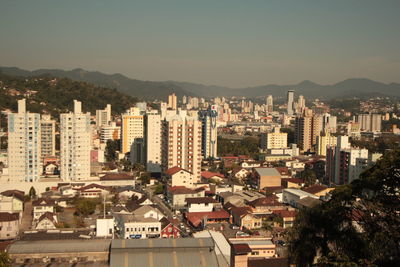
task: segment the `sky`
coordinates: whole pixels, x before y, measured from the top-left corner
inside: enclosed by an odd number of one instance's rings
[[[0,0],[0,66],[14,66],[30,70],[42,68],[55,68],[68,70],[77,68],[108,73],[121,73],[131,78],[156,81],[173,80],[234,87],[240,87],[270,84],[295,84],[304,80],[309,80],[323,84],[332,84],[348,78],[368,78],[387,83],[400,81],[400,0],[291,0],[154,0],[134,1],[79,0],[58,1],[50,0],[20,1]]]

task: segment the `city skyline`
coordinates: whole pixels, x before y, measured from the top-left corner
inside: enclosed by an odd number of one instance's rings
[[[15,2],[4,4],[0,12],[0,22],[8,27],[0,28],[0,34],[4,37],[1,46],[6,53],[0,55],[1,64],[29,69],[50,68],[68,69],[81,68],[109,73],[120,73],[136,79],[157,81],[170,80],[184,81],[233,87],[252,86],[274,83],[281,84],[293,84],[307,79],[323,84],[329,84],[348,78],[368,78],[383,82],[400,82],[398,72],[400,61],[397,50],[400,37],[396,28],[399,21],[397,14],[400,4],[396,1],[385,1],[385,5],[372,1],[342,1],[313,3],[257,1],[250,4],[236,1],[208,2],[195,3],[176,1],[166,3],[159,1],[112,4],[98,1],[87,1],[83,3],[52,3],[48,1],[36,1],[32,3]]]

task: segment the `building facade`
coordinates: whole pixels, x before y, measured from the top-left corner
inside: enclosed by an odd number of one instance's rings
[[[19,182],[25,181],[28,182],[34,182],[38,180],[42,172],[41,159],[41,136],[40,115],[36,113],[32,113],[26,112],[26,99],[18,100],[18,113],[8,113],[8,155],[9,177],[10,181]]]
[[[202,124],[202,140],[201,144],[202,148],[202,155],[204,159],[213,158],[217,158],[217,129],[218,105],[211,105],[208,110],[204,111],[199,111],[198,117]]]
[[[61,162],[60,169],[61,167],[60,175],[61,179],[67,181],[73,180],[74,181],[90,179],[90,148],[91,138],[90,117],[90,113],[83,113],[82,110],[81,102],[74,100],[74,112],[66,113],[60,115],[60,144]]]

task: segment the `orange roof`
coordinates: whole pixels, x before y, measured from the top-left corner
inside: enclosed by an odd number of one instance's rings
[[[224,210],[218,210],[220,211],[204,212],[186,212],[185,215],[186,219],[194,226],[197,227],[201,224],[203,219],[206,217],[209,219],[213,220],[214,219],[229,219],[230,216],[229,213]]]
[[[225,178],[223,174],[215,172],[206,171],[202,171],[204,172],[201,172],[201,176],[206,179],[209,179],[215,176],[216,176],[220,178]]]
[[[278,215],[284,218],[295,217],[297,212],[294,210],[274,210],[273,213]]]
[[[167,170],[166,171],[165,173],[169,175],[173,175],[182,170],[186,172],[190,173],[190,172],[177,166],[175,166]]]

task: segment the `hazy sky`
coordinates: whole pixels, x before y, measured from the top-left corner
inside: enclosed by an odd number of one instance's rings
[[[333,83],[347,78],[364,77],[386,82],[400,82],[400,0],[386,1],[370,0],[292,0],[171,0],[119,1],[81,0],[53,1],[31,0],[27,1],[11,0],[0,0],[0,66],[15,66],[28,69],[49,68],[71,69],[77,67],[109,73],[121,73],[133,78],[148,80],[170,80],[187,81],[236,87],[260,85],[269,83],[286,84],[296,83],[306,79],[325,84]]]

